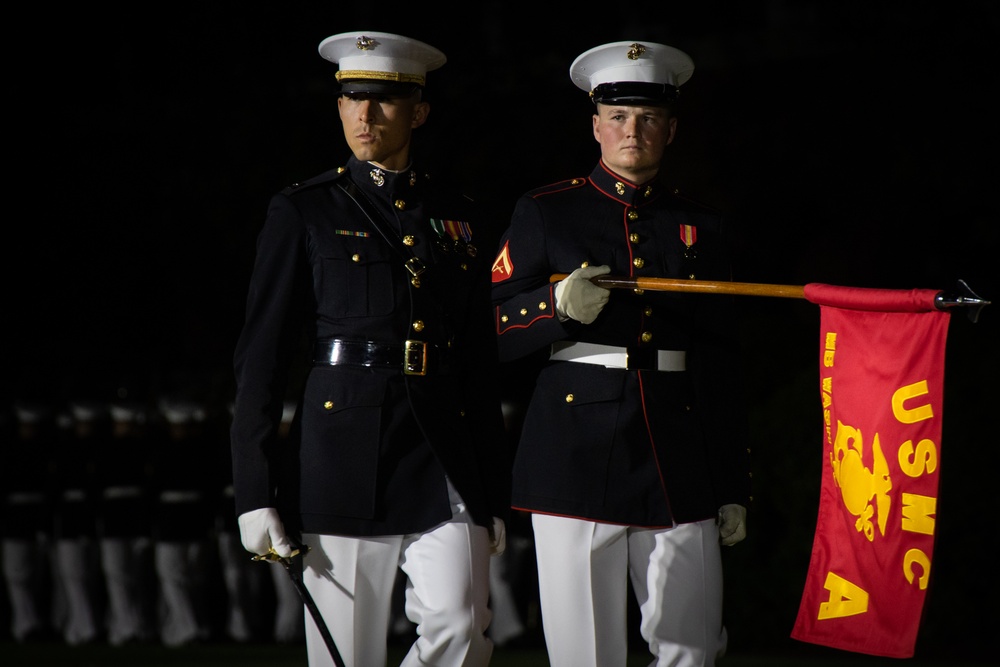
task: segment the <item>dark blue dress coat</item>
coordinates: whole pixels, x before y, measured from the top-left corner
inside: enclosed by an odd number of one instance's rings
[[[292,186],[272,198],[260,237],[247,300],[245,324],[233,355],[237,387],[231,431],[236,513],[276,506],[288,530],[362,536],[421,532],[451,517],[445,475],[462,496],[475,522],[485,526],[509,513],[509,463],[498,392],[495,387],[497,352],[491,312],[489,270],[495,243],[479,254],[473,234],[477,220],[472,201],[447,191],[415,169],[393,174],[352,158],[345,167]],[[425,343],[437,350],[426,375],[407,375],[400,368],[313,363],[315,342],[333,338],[372,342],[401,349],[407,339]],[[288,441],[277,437],[285,395],[297,396],[299,404]],[[368,219],[376,217],[387,238]],[[356,202],[368,202],[368,213]]]
[[[526,412],[514,462],[512,501],[515,509],[628,525],[658,527],[713,518],[722,504],[750,504],[749,458],[738,357],[739,341],[733,296],[615,288],[598,318],[588,326],[572,320],[561,322],[555,312],[553,274],[567,274],[584,265],[610,265],[612,276],[730,280],[722,216],[715,210],[686,199],[658,182],[636,184],[625,181],[599,163],[589,176],[562,181],[529,192],[517,201],[510,225],[502,237],[493,270],[495,321],[502,362],[522,358],[559,341],[580,341],[627,348],[631,359],[640,359],[658,350],[686,351],[686,371],[628,370],[570,361],[548,361],[540,371]]]

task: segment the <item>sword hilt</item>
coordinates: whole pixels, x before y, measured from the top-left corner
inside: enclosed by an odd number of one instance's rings
[[[266,554],[257,554],[252,557],[252,561],[279,562],[286,566],[290,563],[293,558],[300,555],[305,555],[310,549],[306,544],[300,547],[293,549],[290,555],[286,557],[280,556],[271,546]]]

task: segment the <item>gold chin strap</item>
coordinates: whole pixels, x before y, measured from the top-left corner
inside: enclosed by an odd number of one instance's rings
[[[405,83],[413,83],[424,86],[426,82],[426,77],[422,75],[398,72],[377,71],[365,70],[340,70],[334,74],[337,81],[350,80],[354,79],[359,80]]]

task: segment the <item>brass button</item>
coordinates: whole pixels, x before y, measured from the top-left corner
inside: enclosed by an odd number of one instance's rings
[[[635,244],[639,243],[640,239],[640,238],[639,234],[633,232],[629,234],[629,241],[634,244]]]
[[[637,268],[643,268],[645,263],[644,259],[640,257],[636,257],[633,261],[633,265]]]
[[[688,277],[693,280],[694,278],[695,280],[695,274],[691,273]]]
[[[547,309],[547,303],[543,301],[539,303],[538,308],[543,311]]]
[[[506,315],[502,315],[501,318],[500,318],[502,322],[507,322],[508,320],[508,316]]]
[[[403,243],[407,246],[411,246],[415,245],[415,240],[413,236],[411,235],[405,235],[403,238]]]
[[[407,205],[405,201],[400,199],[394,202],[394,206],[399,210],[405,210]]]
[[[463,262],[464,263],[460,263],[460,268],[464,271],[468,269],[468,265],[467,264]]]
[[[651,306],[646,306],[643,311],[643,314],[647,317],[651,316],[653,314],[653,310]]]
[[[628,212],[627,216],[628,220],[632,221],[636,220],[639,216],[637,212],[633,209]]]
[[[581,263],[581,268],[585,268],[589,266],[589,261],[585,261]]]
[[[649,332],[643,332],[641,335],[641,341],[644,343],[649,343],[652,339],[653,338],[653,334]]]
[[[645,189],[644,194],[643,192],[644,197],[648,197],[652,195],[653,193],[653,187],[648,185]]]
[[[528,312],[527,309],[523,308],[519,311],[522,316],[527,315]]]
[[[580,183],[580,179],[577,179],[575,178],[571,180],[571,183],[572,185],[576,185]]]
[[[615,185],[615,189],[618,195],[623,195],[625,191],[625,187],[623,183],[621,182],[616,182]]]
[[[425,327],[425,323],[421,320],[417,320],[413,322],[412,327],[414,331],[418,332],[422,331]]]
[[[353,262],[359,262],[360,260],[361,259],[359,254],[353,254],[351,258]]]
[[[414,276],[411,280],[411,284],[412,284],[414,288],[420,288],[421,284],[420,278],[418,276]]]
[[[565,400],[568,404],[574,401],[574,395],[571,393],[566,395]]]
[[[334,407],[334,403],[333,402],[328,400],[324,403],[324,407],[326,410],[330,410]]]
[[[637,295],[643,295],[644,293],[644,289],[642,288],[636,288],[632,291]]]
[[[346,168],[342,166],[337,168],[337,173],[342,173],[344,172]]]

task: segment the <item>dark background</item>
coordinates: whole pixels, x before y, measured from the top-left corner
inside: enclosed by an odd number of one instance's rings
[[[738,222],[737,281],[952,290],[961,278],[984,299],[998,298],[997,124],[995,119],[1000,5],[989,0],[916,3],[767,0],[649,3],[519,3],[490,0],[473,4],[381,3],[354,8],[338,2],[232,3],[155,3],[114,10],[86,5],[9,12],[5,45],[8,221],[3,263],[5,352],[1,368],[6,400],[37,395],[56,402],[83,394],[109,398],[125,390],[137,397],[184,390],[223,404],[232,395],[231,354],[240,327],[255,241],[270,196],[284,186],[341,164],[348,156],[334,105],[334,65],[317,56],[317,45],[327,35],[360,29],[404,33],[442,48],[450,61],[429,76],[430,122],[417,133],[416,149],[490,208],[499,235],[519,194],[533,186],[589,173],[600,153],[590,131],[591,104],[569,79],[568,66],[578,54],[601,43],[622,40],[662,41],[691,53],[697,70],[684,88],[679,133],[665,161],[670,180],[689,194],[732,213]],[[751,395],[732,397],[752,410],[757,491],[748,540],[727,553],[727,609],[736,646],[787,642],[808,561],[819,486],[821,419],[816,376],[818,308],[802,300],[745,296],[745,354],[752,377]],[[990,305],[975,324],[956,308],[950,324],[937,550],[920,651],[977,655],[996,628],[996,506],[990,465],[996,452],[997,305]]]

